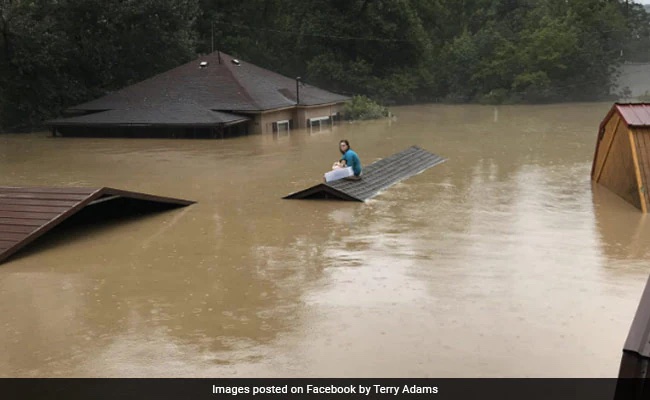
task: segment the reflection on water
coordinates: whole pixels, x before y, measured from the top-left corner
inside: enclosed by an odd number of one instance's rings
[[[621,202],[617,195],[599,185],[594,185],[592,193],[599,236],[602,244],[602,249],[608,260],[606,268],[612,272],[619,271],[619,273],[634,273],[647,271],[647,262],[650,258],[650,221],[647,215],[641,215],[637,209],[626,202]]]
[[[605,189],[591,186],[589,175],[597,127],[610,104],[573,104],[569,105],[488,107],[427,105],[394,108],[394,120],[365,122],[271,135],[212,140],[60,139],[41,134],[0,136],[0,185],[74,185],[107,186],[197,200],[195,206],[82,230],[57,230],[50,239],[0,267],[0,340],[9,344],[0,355],[0,375],[8,376],[616,376],[620,352],[650,268],[650,224],[639,212]],[[337,142],[348,138],[365,165],[415,144],[449,158],[447,162],[395,186],[365,204],[284,200],[280,197],[317,182],[338,156]]]

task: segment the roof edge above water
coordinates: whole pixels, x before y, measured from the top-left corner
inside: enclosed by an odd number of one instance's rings
[[[67,187],[0,187],[0,264],[29,244],[94,202],[102,198],[110,197],[114,198],[118,197],[182,207],[195,203],[193,201],[159,196],[107,187],[95,188]]]
[[[386,189],[401,181],[409,178],[446,161],[446,159],[436,154],[431,153],[417,146],[412,146],[407,149],[375,162],[364,168],[362,174],[362,179],[357,181],[343,179],[326,183],[321,183],[300,191],[289,194],[283,199],[333,199],[363,202],[375,196]]]

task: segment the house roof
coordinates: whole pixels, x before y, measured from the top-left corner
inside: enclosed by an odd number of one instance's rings
[[[296,84],[295,80],[243,61],[238,64],[233,62],[233,57],[227,54],[215,52],[100,98],[70,108],[70,110],[120,110],[148,107],[158,107],[165,104],[190,104],[207,110],[257,112],[287,107],[296,106]],[[300,89],[300,105],[309,106],[347,101],[348,97],[329,92],[307,84],[302,83]],[[200,68],[200,62],[208,62],[206,67]]]
[[[164,104],[159,107],[147,106],[124,109],[118,109],[65,118],[49,121],[50,126],[82,126],[156,125],[193,126],[231,125],[251,119],[245,116],[209,110],[193,104],[177,103],[179,104]]]

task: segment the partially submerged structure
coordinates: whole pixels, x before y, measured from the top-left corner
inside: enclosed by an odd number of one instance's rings
[[[641,103],[629,104],[615,103],[600,125],[598,137],[592,167],[591,176],[593,181],[606,187],[645,213],[650,210],[650,195],[648,191],[650,184],[650,104]]]
[[[650,386],[648,384],[650,377],[650,370],[648,367],[650,364],[650,277],[642,294],[633,320],[629,330],[628,335],[623,348],[617,383],[616,393],[614,400],[638,400],[650,398]]]
[[[142,212],[186,206],[195,203],[192,201],[169,198],[109,188],[49,187],[44,188],[26,187],[0,187],[0,263],[41,236],[70,218],[83,211],[90,213],[115,216],[129,212]]]
[[[306,189],[287,195],[284,199],[331,199],[363,202],[375,196],[383,190],[403,180],[420,173],[447,160],[443,157],[429,152],[416,146],[412,146],[400,152],[375,162],[363,168],[362,179],[357,181],[342,179],[325,183],[321,183]]]
[[[650,371],[647,366],[650,365],[650,277],[647,282],[638,305],[637,310],[628,333],[623,349],[623,353],[619,371],[619,378],[642,378],[646,379],[650,378]],[[650,386],[647,390],[650,392]]]
[[[46,122],[53,134],[65,136],[190,137],[219,137],[251,133],[268,133],[332,123],[340,118],[342,107],[349,98],[303,83],[299,78],[293,79],[240,60],[221,52],[215,52],[188,63],[92,101],[69,108],[62,118]]]

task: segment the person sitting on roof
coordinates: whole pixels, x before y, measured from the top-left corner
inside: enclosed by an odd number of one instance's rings
[[[346,166],[352,167],[354,175],[344,179],[357,180],[361,179],[362,170],[362,166],[359,157],[356,152],[350,148],[349,140],[344,139],[339,142],[339,149],[342,155],[341,160],[340,158],[339,163],[344,162]]]

